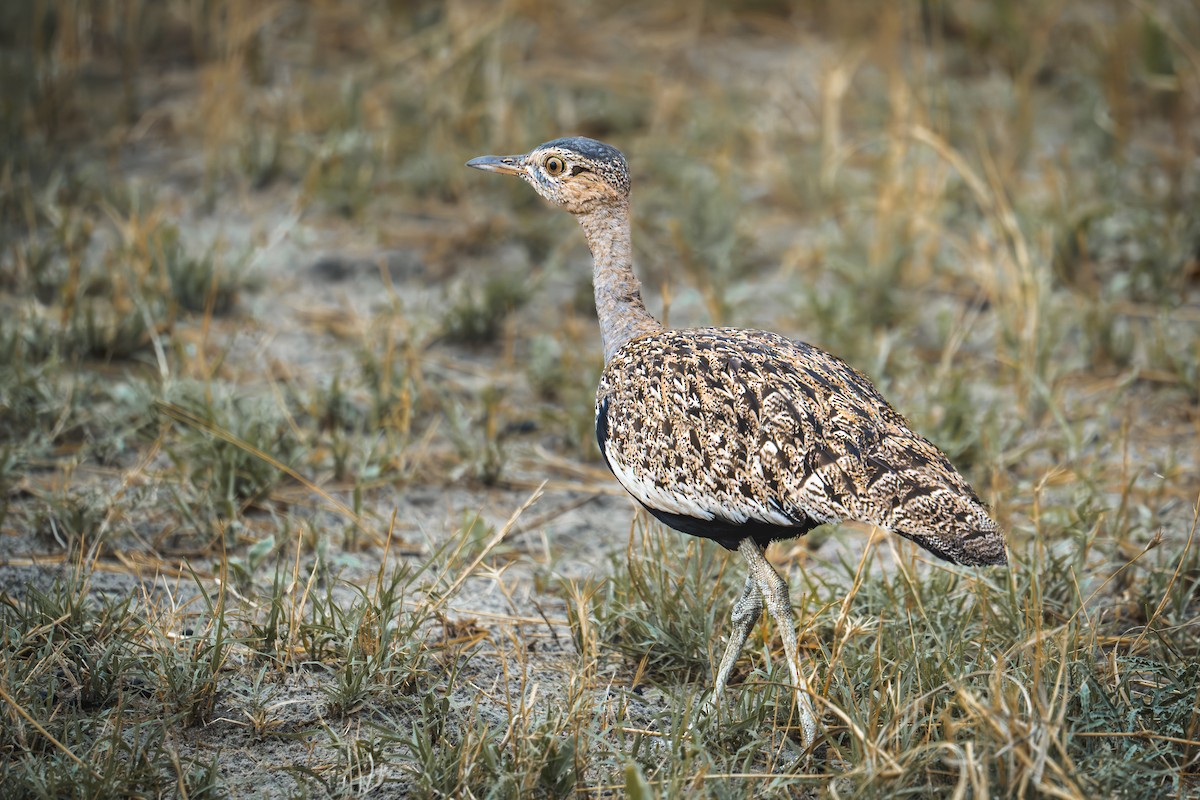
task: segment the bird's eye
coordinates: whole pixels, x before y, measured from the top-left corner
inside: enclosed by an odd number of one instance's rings
[[[548,174],[552,176],[559,176],[565,169],[565,163],[560,157],[552,156],[545,161],[544,166]]]

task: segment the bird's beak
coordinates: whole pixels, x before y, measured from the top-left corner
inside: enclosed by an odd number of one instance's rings
[[[467,162],[466,166],[485,171],[508,175],[521,175],[524,156],[492,156],[488,155],[475,158]]]

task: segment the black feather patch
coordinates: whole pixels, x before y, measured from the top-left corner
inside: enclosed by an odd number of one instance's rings
[[[609,437],[608,422],[608,402],[606,398],[597,405],[595,425],[596,437],[600,452],[606,466],[612,471],[606,452],[606,443]]]
[[[763,547],[773,541],[802,537],[820,523],[805,517],[791,525],[781,525],[752,519],[739,523],[718,517],[711,520],[705,520],[655,509],[642,503],[644,507],[655,517],[667,526],[688,534],[712,540],[729,550],[736,550],[742,540],[750,538]]]

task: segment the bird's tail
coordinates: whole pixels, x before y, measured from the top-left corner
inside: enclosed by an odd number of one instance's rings
[[[889,527],[898,534],[913,541],[938,556],[953,563],[972,566],[1007,564],[1007,555],[1004,533],[977,500],[947,493],[940,498],[936,494],[930,496],[936,499],[941,511],[936,517],[918,517],[906,514],[895,519]]]
[[[874,472],[864,497],[861,493],[858,500],[872,512],[864,515],[948,561],[965,565],[997,565],[1007,563],[1005,535],[971,487],[936,447],[921,437],[906,431],[907,436],[888,436],[873,449],[867,460]]]

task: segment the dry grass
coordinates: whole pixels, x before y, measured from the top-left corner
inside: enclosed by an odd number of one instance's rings
[[[829,4],[459,2],[334,4],[46,0],[0,10],[0,690],[0,794],[6,797],[486,796],[1191,797],[1200,775],[1200,548],[1195,541],[1200,495],[1200,14],[1190,2]],[[633,513],[595,459],[590,401],[600,361],[581,235],[520,185],[476,179],[461,163],[573,132],[611,140],[627,153],[636,178],[637,254],[651,304],[678,326],[714,322],[776,329],[817,343],[858,365],[969,474],[1011,536],[1009,570],[952,570],[893,538],[851,527],[818,531],[771,554],[789,573],[827,729],[816,754],[800,753],[779,648],[768,626],[756,631],[721,715],[696,719],[741,567],[710,545],[665,532]]]

